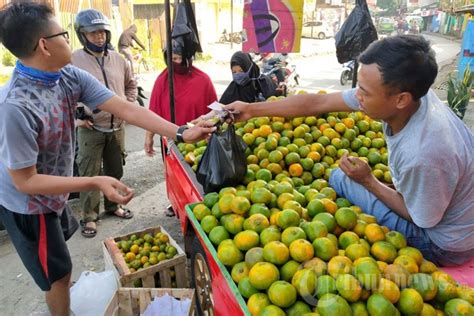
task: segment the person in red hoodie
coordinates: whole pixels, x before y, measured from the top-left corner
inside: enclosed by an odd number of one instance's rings
[[[178,42],[173,40],[172,45],[172,66],[174,71],[175,113],[176,124],[183,125],[209,112],[207,106],[217,100],[216,91],[208,75],[192,65],[192,59],[186,60],[183,64],[183,46]],[[150,99],[150,110],[168,120],[171,120],[169,94],[168,71],[167,67],[158,77],[155,82]],[[154,133],[147,130],[146,134],[144,148],[147,155],[152,156],[156,153],[153,148],[154,142]]]

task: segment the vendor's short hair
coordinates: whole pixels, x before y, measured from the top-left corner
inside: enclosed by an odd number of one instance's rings
[[[426,94],[436,78],[438,70],[434,50],[430,47],[430,43],[421,36],[415,35],[400,35],[385,38],[372,43],[359,57],[359,62],[366,65],[377,64],[382,76],[383,84],[388,87],[389,93],[406,92],[410,92],[414,100],[417,100]]]
[[[52,9],[48,5],[29,2],[31,3],[9,3],[0,10],[0,42],[13,54],[19,58],[24,58],[30,56],[34,53],[34,48],[41,37],[46,36],[50,26],[50,20],[54,15]]]

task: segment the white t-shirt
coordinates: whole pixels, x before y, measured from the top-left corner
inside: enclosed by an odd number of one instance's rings
[[[396,190],[402,195],[410,215],[417,226],[424,228],[431,240],[439,247],[448,251],[461,252],[474,249],[474,163],[473,159],[474,147],[474,135],[464,123],[430,90],[426,95],[422,97],[420,107],[401,131],[393,136],[388,125],[384,122],[384,131],[389,153],[389,166]],[[356,89],[343,91],[344,102],[351,108],[355,110],[359,110],[359,103],[355,96]]]

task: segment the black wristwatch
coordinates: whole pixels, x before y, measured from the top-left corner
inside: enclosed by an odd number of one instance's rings
[[[189,128],[187,125],[183,125],[179,127],[176,133],[176,141],[179,142],[184,142],[184,140],[183,135],[185,130]]]

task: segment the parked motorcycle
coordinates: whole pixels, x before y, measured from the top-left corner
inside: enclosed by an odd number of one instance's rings
[[[340,84],[344,86],[348,81],[352,81],[353,77],[354,65],[354,59],[343,64],[343,69],[340,76]]]
[[[228,30],[224,29],[221,36],[218,41],[219,43],[232,42],[238,44],[240,44],[242,41],[242,31],[238,32],[227,33],[227,31]]]
[[[268,59],[262,58],[262,62],[261,69],[263,74],[268,76],[279,86],[284,86],[288,89],[291,89],[299,85],[299,76],[296,71],[296,64],[289,65],[289,59],[288,54],[284,53],[276,54]]]

